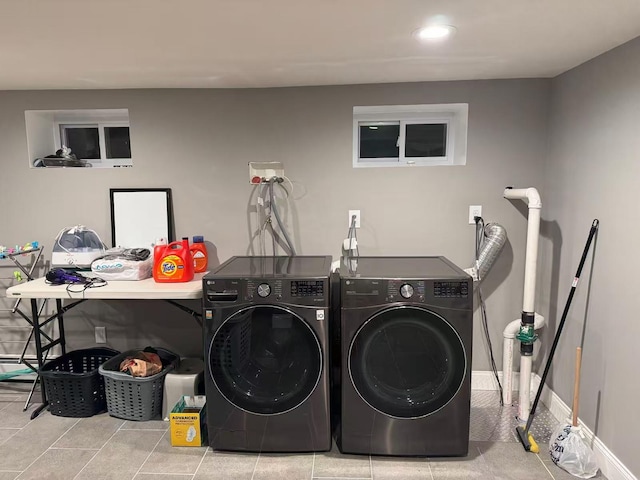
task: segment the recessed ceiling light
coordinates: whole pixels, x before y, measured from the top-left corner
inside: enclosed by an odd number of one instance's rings
[[[454,34],[456,30],[456,28],[450,25],[430,25],[419,29],[414,32],[414,36],[420,40],[425,41],[438,40],[446,38]]]

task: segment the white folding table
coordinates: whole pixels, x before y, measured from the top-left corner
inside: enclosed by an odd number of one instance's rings
[[[52,285],[47,283],[44,277],[10,287],[6,292],[6,297],[31,300],[31,319],[35,338],[36,354],[39,370],[43,366],[48,352],[57,345],[61,346],[62,354],[66,353],[63,315],[70,309],[87,300],[95,299],[106,300],[114,299],[161,300],[168,302],[194,317],[198,323],[202,324],[201,312],[193,310],[175,301],[178,300],[202,299],[202,277],[206,274],[202,273],[196,275],[192,281],[179,283],[156,283],[153,278],[137,281],[109,281],[105,286],[90,288],[80,292],[82,285],[73,285],[70,290],[64,285]],[[48,317],[42,318],[37,304],[40,299],[52,299],[56,301],[56,312]],[[57,318],[58,324],[58,338],[54,339],[42,332],[42,328]],[[43,403],[33,412],[31,418],[35,418],[48,404],[44,386],[42,392]],[[72,301],[63,305],[63,300]],[[48,343],[43,343],[42,335]]]

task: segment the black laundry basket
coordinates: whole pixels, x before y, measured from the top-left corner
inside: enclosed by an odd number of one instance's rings
[[[104,378],[108,412],[112,416],[128,420],[141,421],[150,420],[161,415],[164,385],[164,381],[167,374],[179,366],[180,360],[179,356],[165,349],[155,349],[163,364],[163,371],[148,377],[134,377],[127,373],[118,371],[120,364],[126,357],[134,355],[142,349],[124,352],[113,358],[100,367],[99,372]]]
[[[104,383],[102,378],[99,374],[99,368],[101,364],[120,353],[116,350],[105,348],[92,348],[72,351],[46,363],[39,372],[48,400],[51,415],[67,417],[89,417],[106,410],[106,401]]]

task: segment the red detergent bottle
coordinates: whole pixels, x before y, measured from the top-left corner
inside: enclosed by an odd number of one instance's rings
[[[207,270],[208,262],[208,256],[206,247],[203,236],[193,236],[193,242],[190,248],[194,263],[194,272],[197,273],[205,272]]]
[[[160,283],[181,282],[187,282],[193,280],[194,276],[194,261],[189,246],[188,237],[183,237],[181,241],[173,242],[167,245],[157,245],[154,249],[154,255],[157,253],[154,259],[153,277],[155,281]]]

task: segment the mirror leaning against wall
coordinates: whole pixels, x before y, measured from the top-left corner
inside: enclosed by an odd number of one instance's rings
[[[26,110],[25,115],[29,164],[30,168],[113,168],[132,167],[129,115],[128,109],[83,109],[81,110]]]

